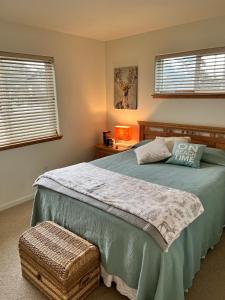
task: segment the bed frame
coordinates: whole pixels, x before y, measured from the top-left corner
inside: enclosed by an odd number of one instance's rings
[[[153,122],[143,121],[138,121],[139,127],[139,140],[153,139],[157,136],[165,137],[176,136],[190,136],[192,143],[204,144],[210,147],[217,148],[225,150],[225,128],[219,127],[213,127],[193,125],[189,125],[170,123]]]

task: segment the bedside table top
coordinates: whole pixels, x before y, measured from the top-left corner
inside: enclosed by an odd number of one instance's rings
[[[113,153],[117,153],[125,151],[130,149],[132,147],[127,148],[123,147],[118,147],[118,149],[117,149],[114,147],[104,146],[106,145],[101,144],[97,144],[95,147],[100,150],[101,150]]]

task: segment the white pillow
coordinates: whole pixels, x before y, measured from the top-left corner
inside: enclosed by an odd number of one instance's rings
[[[138,164],[142,164],[155,162],[163,160],[171,156],[171,154],[168,149],[164,140],[165,139],[156,139],[135,149],[134,150],[136,154]]]
[[[161,140],[160,139],[164,140],[167,146],[169,151],[172,152],[174,144],[176,143],[174,142],[184,142],[189,143],[191,141],[191,137],[156,137],[157,140]]]

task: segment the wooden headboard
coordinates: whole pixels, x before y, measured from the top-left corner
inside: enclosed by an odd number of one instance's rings
[[[142,121],[138,121],[139,127],[139,140],[153,139],[157,136],[165,137],[176,136],[190,136],[192,143],[204,144],[210,147],[219,148],[225,150],[225,128],[219,127],[213,127],[193,125],[189,125],[169,123],[154,122]]]

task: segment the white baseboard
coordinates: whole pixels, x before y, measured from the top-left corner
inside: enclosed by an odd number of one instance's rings
[[[7,209],[18,205],[28,201],[33,200],[34,196],[34,194],[29,194],[31,195],[28,195],[24,197],[19,198],[9,202],[8,203],[0,204],[0,212]]]

